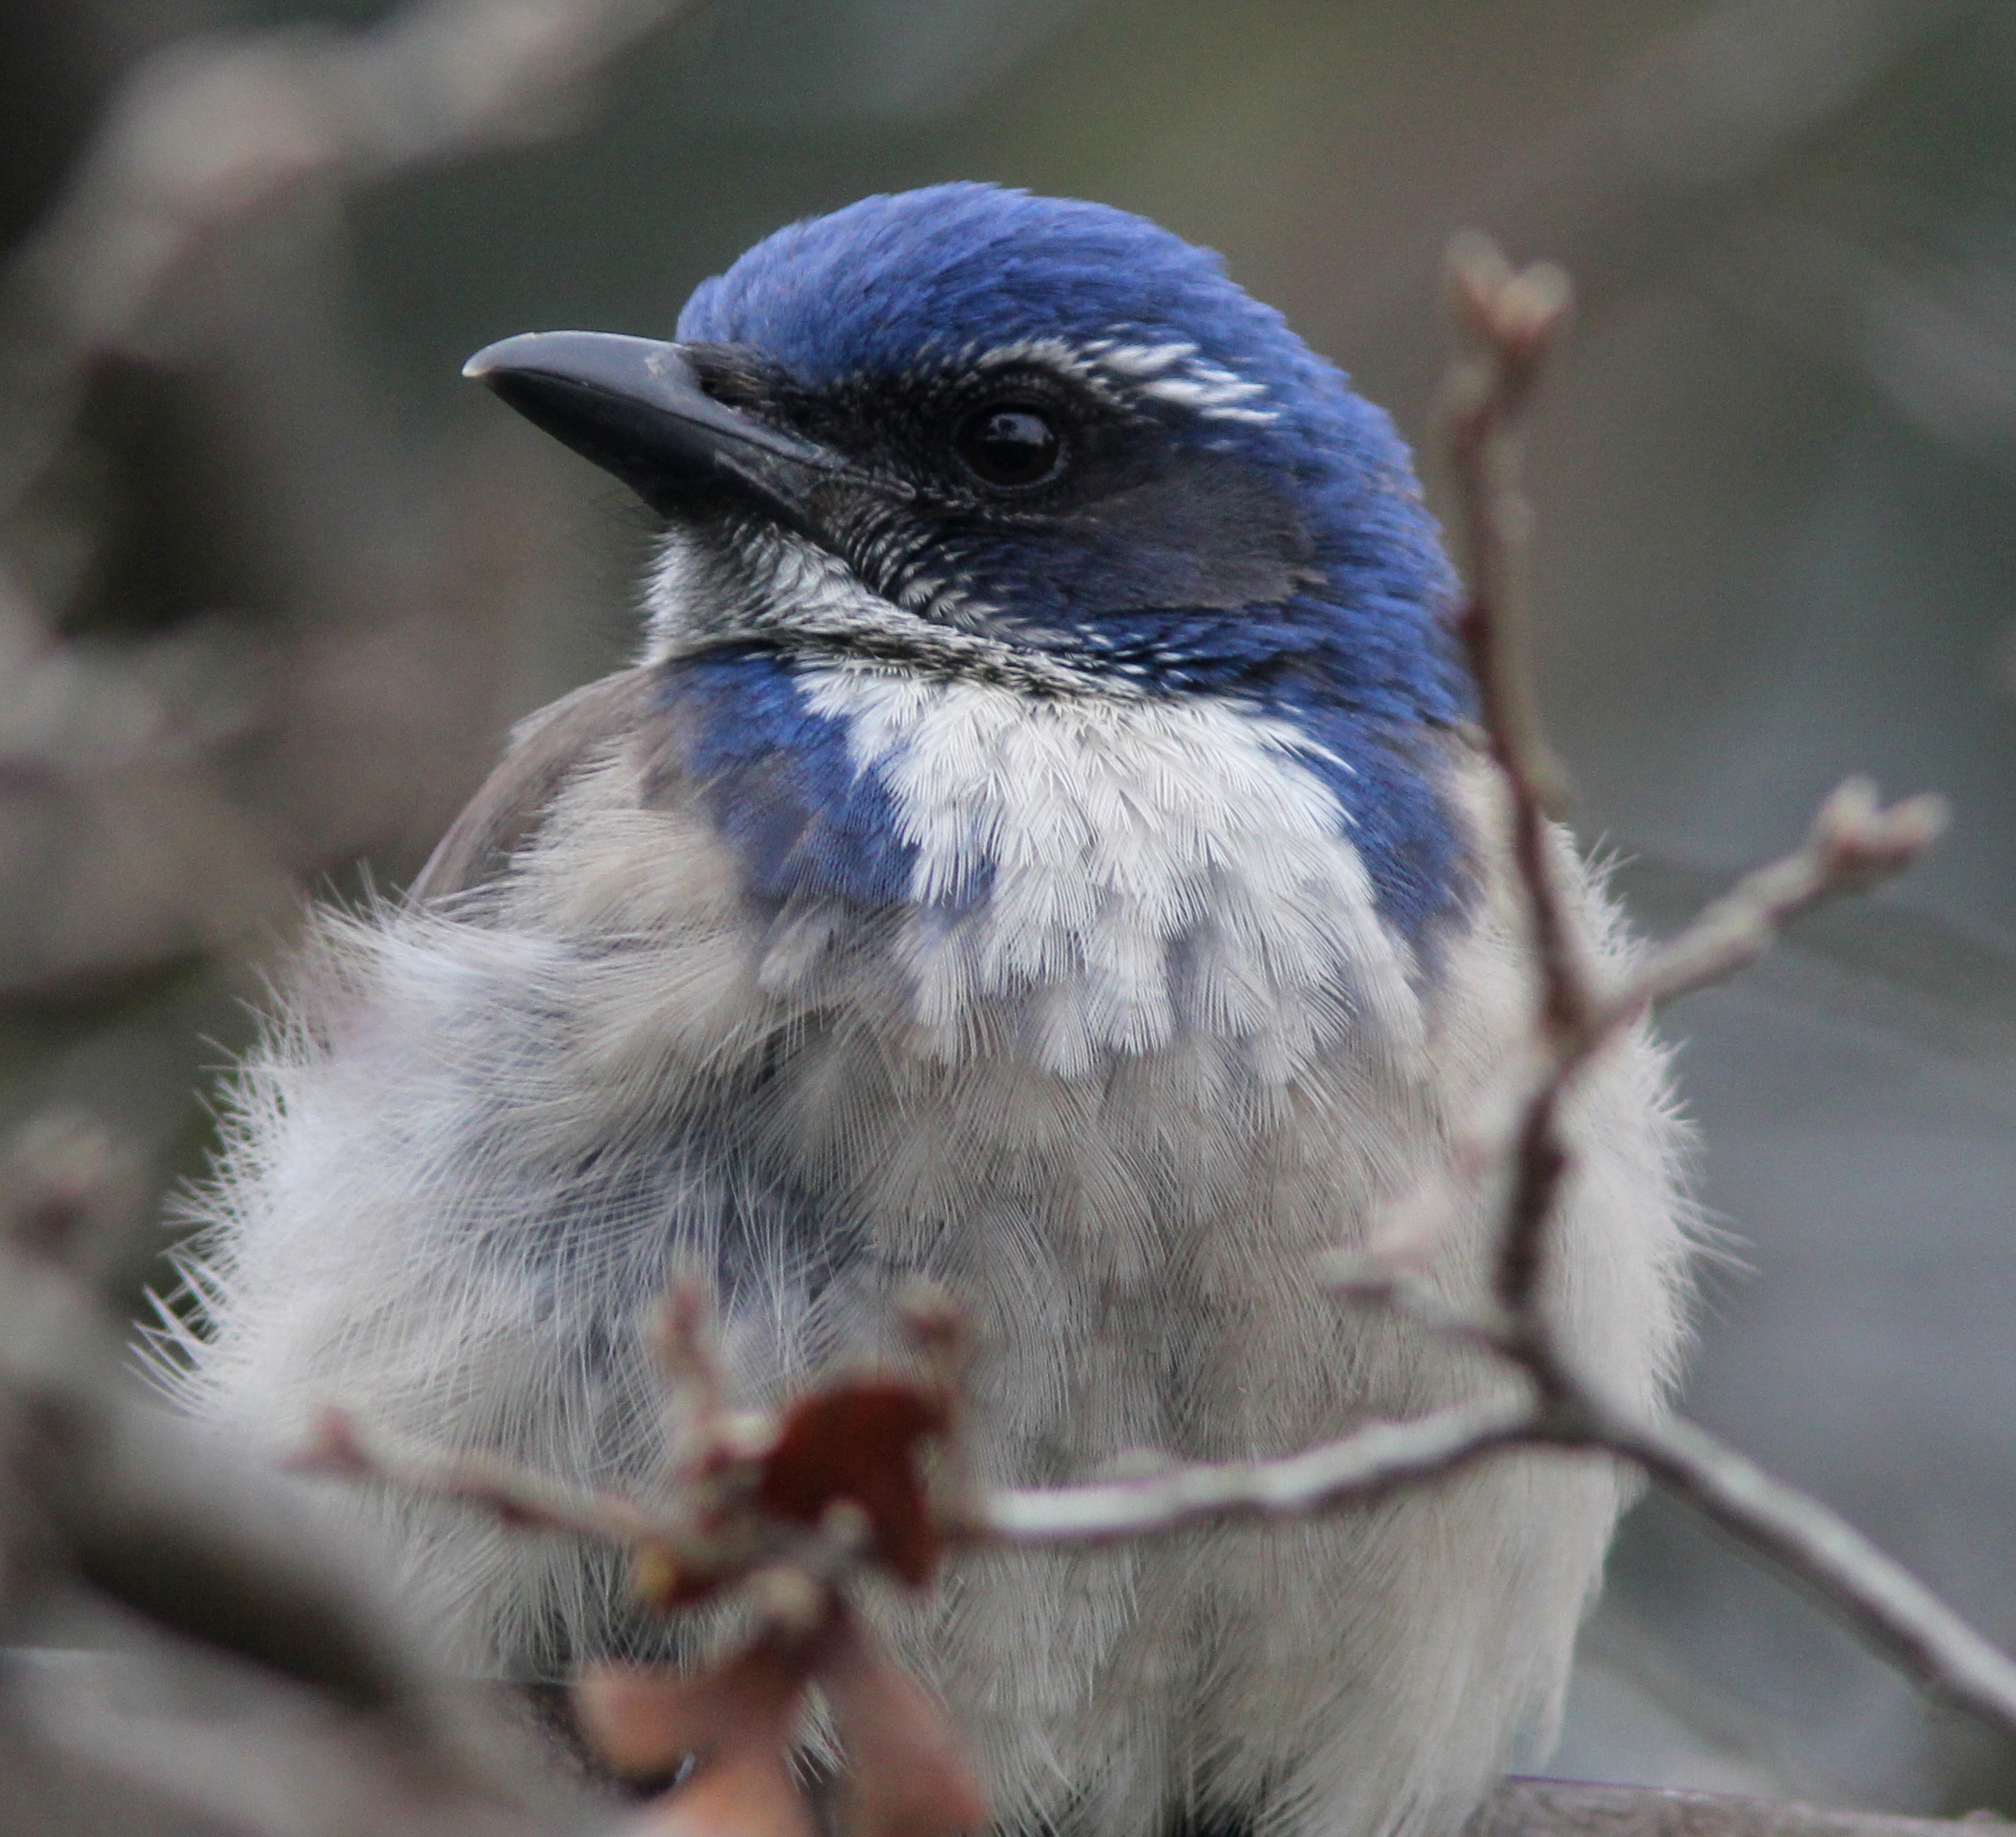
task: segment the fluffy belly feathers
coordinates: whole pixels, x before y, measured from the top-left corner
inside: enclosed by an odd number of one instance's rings
[[[1287,731],[1210,704],[1035,707],[1005,689],[921,685],[835,665],[807,694],[847,725],[855,769],[879,774],[908,850],[908,897],[875,914],[810,899],[763,908],[700,784],[645,792],[634,750],[612,744],[576,772],[504,875],[450,907],[332,923],[299,980],[295,1014],[247,1074],[231,1158],[209,1197],[211,1335],[180,1381],[198,1406],[284,1445],[324,1396],[438,1444],[492,1449],[587,1480],[649,1479],[658,1408],[635,1328],[674,1263],[697,1263],[718,1282],[733,1359],[757,1396],[886,1343],[890,1289],[917,1269],[943,1278],[976,1318],[984,1462],[1000,1480],[1059,1480],[1144,1446],[1193,1458],[1280,1452],[1370,1416],[1406,1416],[1491,1380],[1472,1360],[1319,1293],[1310,1254],[1361,1233],[1376,1206],[1428,1166],[1519,1035],[1525,1004],[1508,894],[1481,850],[1468,913],[1424,963],[1388,928],[1335,805]],[[1551,1719],[1618,1500],[1611,1470],[1590,1460],[1522,1454],[1367,1511],[1285,1532],[1230,1532],[1098,1556],[988,1556],[962,1567],[933,1603],[889,1609],[975,1737],[1006,1820],[1145,1834],[1177,1803],[1221,1804],[1345,1836],[1426,1827]],[[1576,1118],[1586,1145],[1561,1222],[1557,1312],[1585,1358],[1641,1396],[1657,1392],[1678,1335],[1677,1144],[1658,1054],[1639,1040],[1600,1070]],[[582,1649],[643,1645],[613,1565],[433,1511],[383,1508],[414,1589],[473,1662],[548,1669]],[[1458,1294],[1482,1281],[1488,1225],[1480,1214],[1446,1245],[1440,1275]],[[1482,781],[1452,763],[1449,795],[1474,811]],[[1589,914],[1605,949],[1614,927],[1594,892]]]

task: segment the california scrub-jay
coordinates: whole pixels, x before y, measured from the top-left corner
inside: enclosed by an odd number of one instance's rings
[[[890,1342],[891,1291],[928,1272],[974,1317],[978,1459],[993,1479],[1028,1484],[1118,1472],[1143,1449],[1202,1459],[1282,1453],[1371,1418],[1406,1419],[1504,1379],[1469,1352],[1324,1294],[1312,1264],[1436,1161],[1530,1026],[1522,921],[1449,624],[1452,578],[1393,426],[1202,251],[1115,209],[965,183],[879,197],[777,231],[693,295],[672,343],[569,332],[505,339],[468,366],[507,402],[631,486],[663,519],[641,661],[533,717],[402,904],[324,923],[241,1093],[193,1278],[209,1317],[181,1381],[203,1412],[284,1445],[324,1396],[414,1435],[606,1485],[646,1479],[660,1458],[659,1394],[638,1325],[678,1264],[711,1271],[738,1380],[757,1401]],[[1122,1837],[1202,1830],[1375,1837],[1452,1832],[1500,1767],[1548,1738],[1624,1486],[1604,1459],[1527,1451],[1332,1518],[1083,1553],[986,1552],[964,1562],[903,1630],[971,1738],[1006,1830]],[[1624,1396],[1656,1401],[1682,1338],[1686,1230],[1663,1056],[1643,1035],[1613,1051],[1579,1095],[1549,1303],[1570,1354]],[[384,1503],[411,1585],[477,1664],[547,1677],[586,1654],[652,1654],[673,1635],[632,1607],[617,1558],[556,1540],[514,1538],[464,1511]],[[1485,1292],[1490,1224],[1481,1198],[1442,1246],[1435,1278],[1458,1299]],[[1605,962],[1626,950],[1614,911],[1564,843],[1560,861]]]

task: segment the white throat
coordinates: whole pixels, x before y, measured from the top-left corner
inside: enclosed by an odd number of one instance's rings
[[[1187,1031],[1249,1044],[1271,1078],[1290,1078],[1310,1055],[1351,1032],[1402,1049],[1421,1035],[1410,949],[1379,919],[1371,884],[1335,796],[1307,763],[1311,743],[1291,725],[1221,700],[1034,697],[1011,687],[841,662],[807,669],[801,681],[810,706],[845,726],[854,767],[876,772],[891,797],[903,841],[916,850],[904,948],[915,988],[915,1016],[942,1055],[958,1057],[976,1005],[1027,998],[1045,1007],[1042,1058],[1060,1074],[1082,1073],[1100,1051],[1152,1052]]]

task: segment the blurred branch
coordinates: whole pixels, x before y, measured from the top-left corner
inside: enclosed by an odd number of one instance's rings
[[[312,1775],[351,1799],[351,1812],[306,1830],[532,1836],[511,1783],[467,1718],[422,1672],[385,1604],[362,1591],[261,1472],[234,1469],[218,1447],[132,1398],[121,1374],[119,1331],[78,1268],[95,1260],[107,1215],[132,1202],[129,1172],[116,1146],[86,1127],[51,1121],[17,1139],[0,1167],[0,1620],[17,1629],[74,1596],[98,1617],[114,1609],[153,1630],[149,1639],[125,1631],[117,1656],[0,1653],[0,1796],[10,1833],[124,1830],[250,1834],[281,1828],[246,1810],[259,1799],[257,1755],[278,1745],[303,1782]],[[172,1734],[177,1697],[230,1700],[233,1716],[203,1737]],[[110,1692],[90,1687],[89,1670],[122,1668]],[[151,1699],[158,1722],[151,1754],[141,1731]],[[190,1739],[211,1748],[208,1766],[191,1765]]]
[[[10,1637],[109,1639],[112,1654],[0,1651],[0,1819],[27,1837],[91,1830],[501,1837],[597,1828],[604,1817],[548,1781],[528,1786],[489,1707],[445,1691],[416,1664],[397,1615],[357,1583],[264,1475],[134,1398],[101,1287],[154,1251],[150,1202],[162,1146],[175,1142],[240,967],[292,914],[303,880],[412,829],[425,841],[492,745],[498,659],[537,538],[518,488],[504,519],[489,452],[466,462],[486,487],[438,496],[375,405],[344,309],[342,192],[567,127],[598,76],[679,11],[675,0],[412,0],[367,30],[220,33],[171,41],[112,78],[110,46],[158,41],[155,28],[95,36],[87,24],[11,37],[8,86],[77,97],[68,171],[38,168],[10,230],[43,206],[0,269],[0,1042],[16,1114],[76,1068],[80,1116],[37,1110],[0,1177],[0,1610]],[[115,1142],[94,1120],[155,1106],[171,1087],[178,1109]],[[90,97],[110,96],[88,134]]]
[[[222,235],[313,183],[348,188],[552,134],[572,122],[586,87],[682,9],[683,0],[412,0],[377,26],[348,36],[295,28],[179,41],[145,60],[126,81],[66,192],[0,281],[17,312],[27,307],[39,334],[37,368],[47,421],[40,443],[16,446],[0,481],[0,519],[44,463],[89,362],[103,353],[130,348],[160,307],[163,289]]]
[[[306,1445],[287,1462],[294,1471],[396,1487],[410,1493],[472,1507],[515,1528],[565,1533],[634,1546],[666,1540],[674,1534],[669,1523],[646,1512],[635,1501],[533,1475],[500,1461],[479,1455],[445,1455],[418,1448],[382,1430],[366,1430],[339,1409],[322,1409]]]
[[[1463,1837],[1953,1837],[1963,1830],[1980,1837],[1982,1825],[1971,1820],[1954,1822],[1822,1809],[1794,1802],[1694,1791],[1516,1778],[1504,1781],[1464,1827]]]
[[[516,695],[512,623],[566,568],[524,507],[538,481],[504,479],[491,449],[454,457],[464,479],[445,491],[416,465],[358,358],[345,307],[343,192],[562,130],[580,119],[598,80],[679,13],[681,0],[411,0],[363,31],[295,28],[187,35],[155,47],[114,79],[99,66],[148,32],[33,32],[13,41],[12,88],[109,96],[76,158],[0,269],[0,1016],[14,1059],[56,1074],[81,1040],[119,1038],[132,1056],[168,1050],[145,1036],[173,1023],[189,1061],[176,1084],[196,1084],[195,1036],[233,1031],[231,978],[290,931],[304,885],[370,851],[395,875],[417,860],[479,775]],[[135,1080],[125,1122],[158,1144],[191,1123]],[[92,1094],[116,1107],[126,1086],[100,1070]]]

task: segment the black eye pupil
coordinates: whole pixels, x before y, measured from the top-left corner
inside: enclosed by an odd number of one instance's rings
[[[962,420],[955,436],[955,448],[964,464],[983,482],[1000,486],[1028,485],[1044,480],[1057,469],[1061,452],[1061,439],[1048,417],[1037,410],[1020,406],[996,405],[978,409]]]

